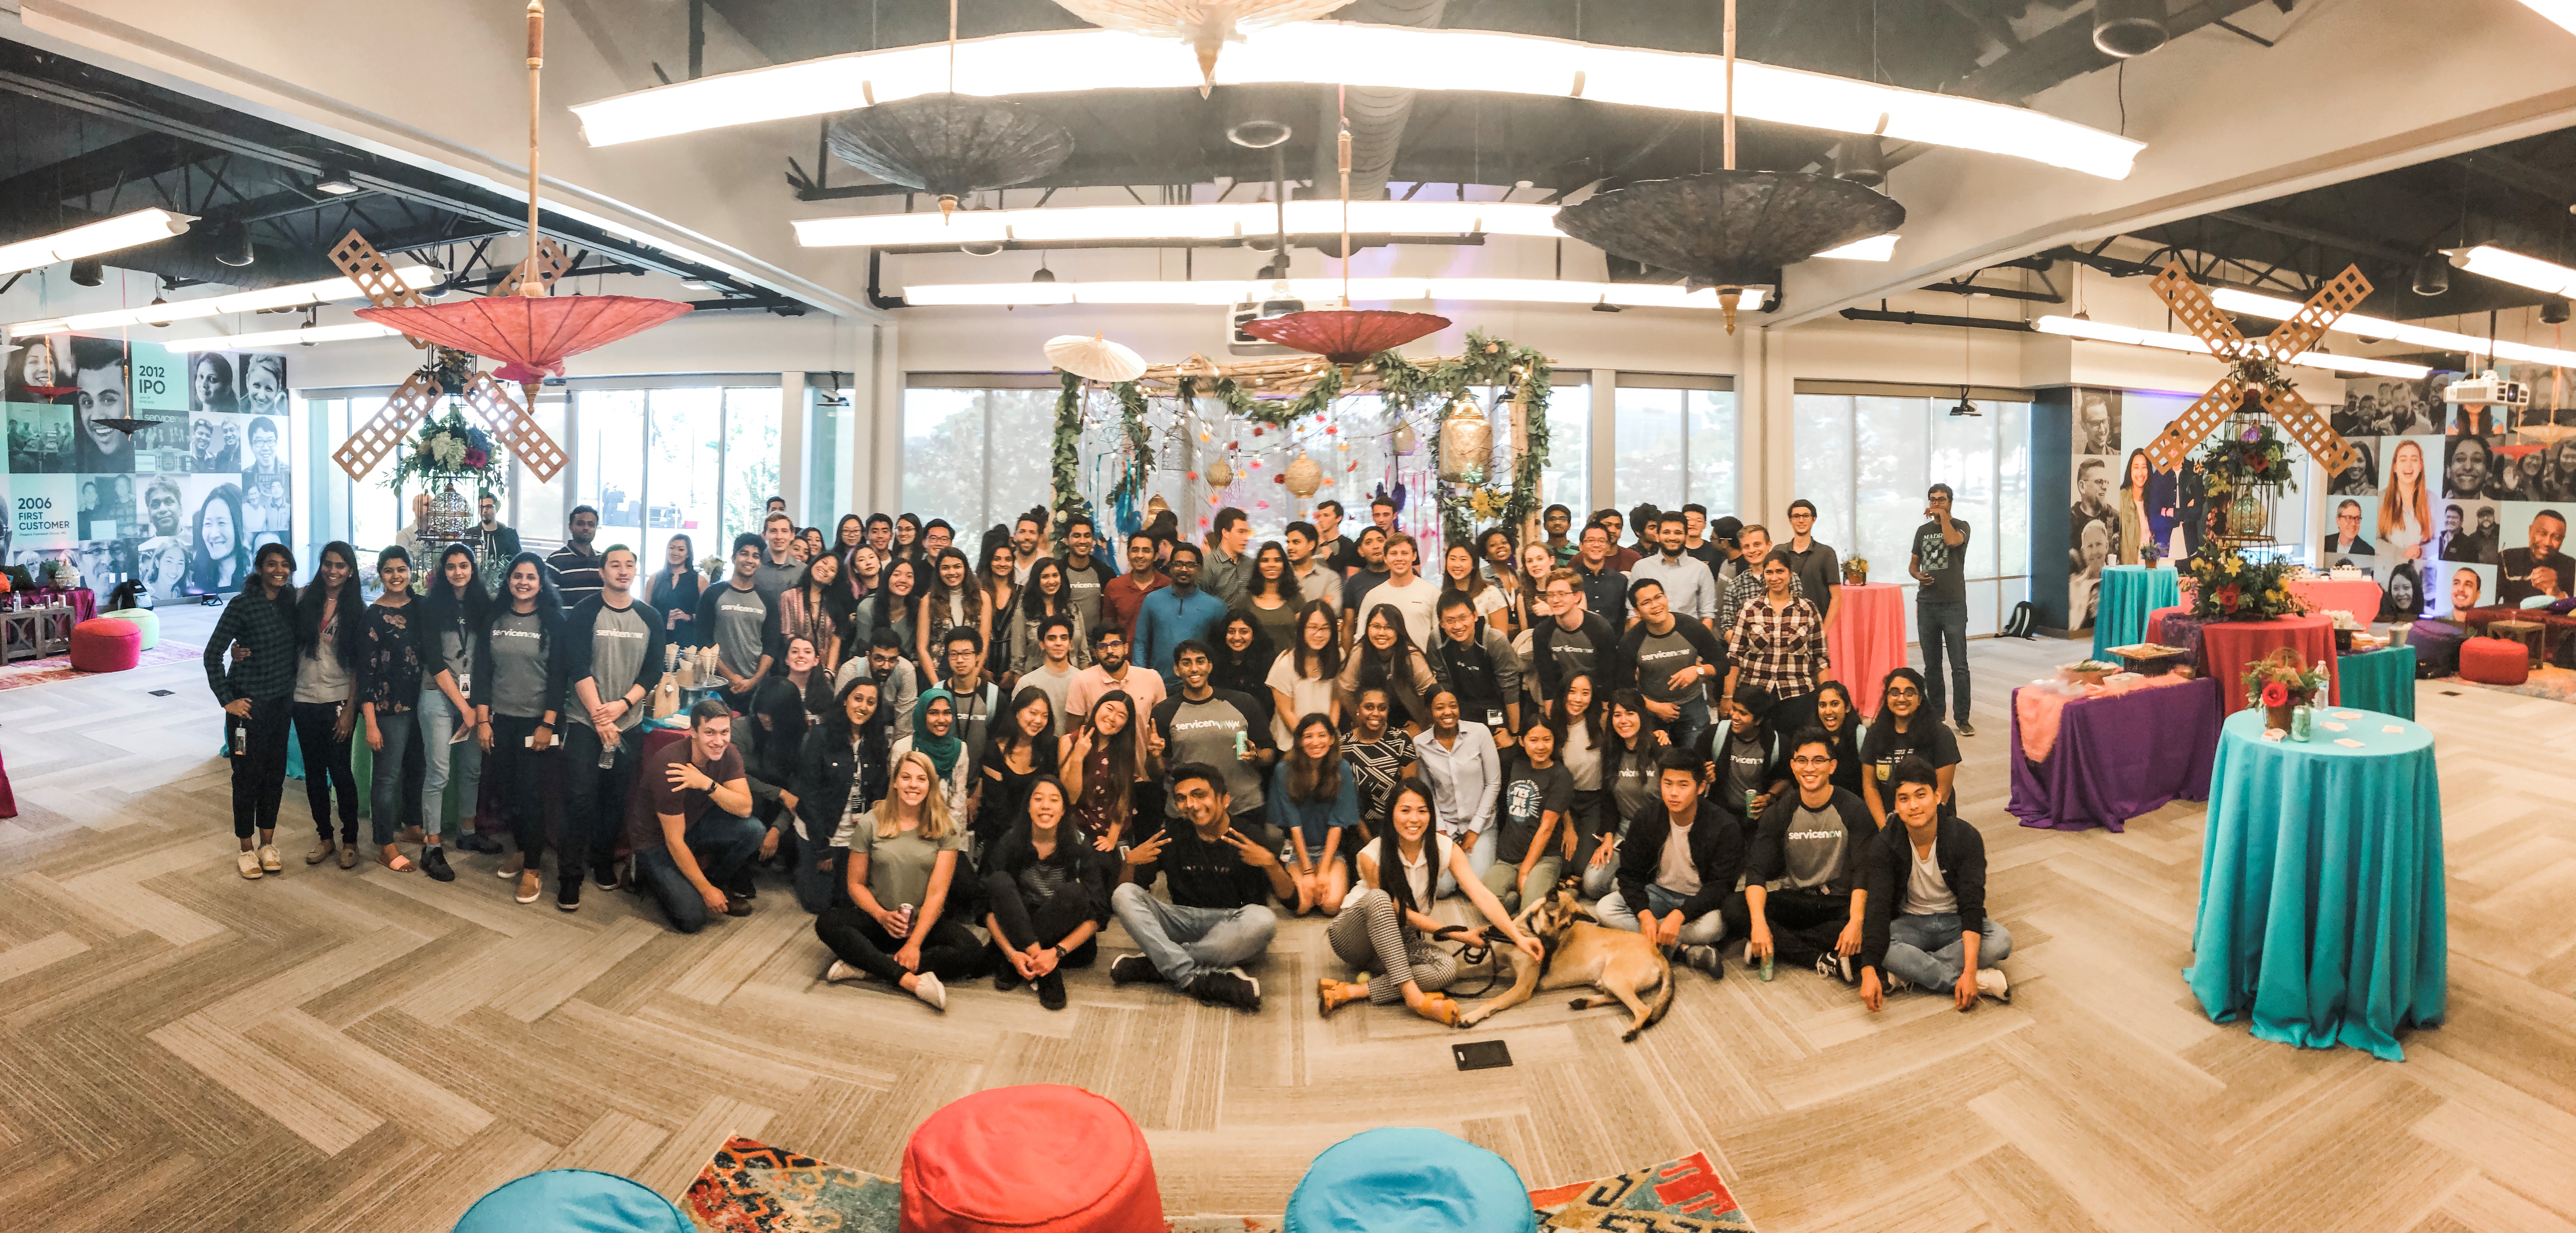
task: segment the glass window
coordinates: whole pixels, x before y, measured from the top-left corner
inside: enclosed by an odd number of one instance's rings
[[[995,391],[951,389],[908,389],[905,394],[903,483],[900,490],[902,509],[919,514],[925,522],[933,517],[947,518],[953,525],[963,519],[981,519],[985,504],[983,467],[987,401]]]
[[[769,497],[781,493],[780,442],[782,412],[781,391],[775,388],[735,388],[724,390],[724,437],[726,444],[722,473],[723,515],[718,538],[728,545],[741,532],[760,533]]]
[[[535,541],[558,541],[564,538],[567,506],[564,495],[571,484],[571,475],[559,474],[552,483],[538,481],[522,462],[514,460],[511,480],[514,524],[526,549],[536,549]],[[557,443],[566,444],[566,418],[569,399],[561,390],[540,392],[532,413],[538,425]]]
[[[1588,382],[1553,385],[1546,418],[1549,437],[1549,455],[1541,477],[1541,509],[1547,504],[1561,503],[1578,512],[1590,509],[1589,464],[1591,425],[1590,388]]]
[[[395,451],[389,450],[364,477],[350,482],[350,542],[362,555],[361,567],[372,567],[372,553],[396,541],[407,522],[406,496],[386,484],[396,465]],[[363,427],[382,410],[385,400],[381,397],[358,397],[347,401],[347,418],[353,426]]]
[[[1806,497],[1819,508],[1814,535],[1844,555],[1869,560],[1871,580],[1905,586],[1910,630],[1913,584],[1907,571],[1913,530],[1924,522],[1925,495],[1932,481],[1947,483],[1954,492],[1954,514],[1973,528],[1966,564],[1971,635],[1990,635],[1999,628],[2003,611],[2026,595],[2030,491],[2029,404],[1980,400],[1981,417],[1953,417],[1947,411],[1956,399],[1798,394],[1793,403],[1795,497]]]
[[[686,534],[693,544],[692,561],[723,550],[709,548],[716,538],[723,434],[722,429],[724,391],[712,388],[655,390],[650,392],[646,460],[646,532],[649,543],[635,545],[644,560],[659,560],[672,536]]]
[[[1617,503],[1624,508],[1644,501],[1666,509],[1698,502],[1720,518],[1735,509],[1738,496],[1738,413],[1733,392],[1698,389],[1622,387],[1616,393],[1614,424]]]
[[[1812,535],[1836,546],[1853,544],[1852,504],[1855,400],[1850,396],[1795,394],[1793,401],[1793,486],[1790,499],[1805,497],[1818,508]],[[1747,523],[1763,523],[1776,543],[1789,537],[1785,521],[1770,520],[1770,512],[1755,511],[1762,516],[1744,518]],[[1775,502],[1776,513],[1785,514],[1786,500]]]
[[[580,401],[578,441],[574,452],[580,479],[576,487],[580,503],[591,506],[599,512],[599,527],[594,542],[599,549],[623,543],[644,556],[644,471],[646,390],[582,390],[577,396]]]

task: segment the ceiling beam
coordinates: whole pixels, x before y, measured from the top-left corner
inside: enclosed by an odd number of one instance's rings
[[[2231,209],[2211,212],[2205,218],[2289,238],[2303,240],[2356,252],[2366,253],[2399,262],[2410,263],[2418,259],[2422,253],[2370,238],[2340,234],[2298,224],[2272,220],[2245,210]]]

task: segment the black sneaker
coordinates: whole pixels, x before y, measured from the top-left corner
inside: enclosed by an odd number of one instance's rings
[[[993,979],[994,988],[998,992],[1011,992],[1027,982],[1014,965],[1005,959],[995,973]]]
[[[1140,983],[1164,983],[1167,979],[1151,962],[1149,958],[1140,953],[1121,956],[1110,965],[1109,974],[1114,984],[1121,985]]]
[[[1204,971],[1192,979],[1183,991],[1207,1004],[1233,1006],[1257,1012],[1261,1006],[1258,981],[1236,969]]]
[[[1849,958],[1834,952],[1829,951],[1819,956],[1814,966],[1817,974],[1851,985],[1856,983],[1857,977]]]
[[[1061,970],[1057,969],[1038,977],[1034,982],[1042,1008],[1052,1011],[1063,1010],[1067,1003]]]
[[[1976,733],[1973,724],[1963,718],[1955,723],[1954,728],[1956,735],[1963,737],[1974,737]]]
[[[557,905],[560,910],[566,912],[577,911],[580,906],[582,884],[578,876],[559,881],[557,897]]]
[[[1717,949],[1714,945],[1691,945],[1680,948],[1680,957],[1685,965],[1706,973],[1717,979],[1723,979],[1723,972]]]
[[[429,846],[424,849],[420,863],[422,868],[432,879],[442,882],[453,882],[456,876],[446,858],[443,846]]]
[[[617,868],[614,862],[593,865],[592,878],[601,890],[615,891],[619,888],[619,877]]]
[[[483,854],[502,854],[505,850],[505,845],[498,840],[473,831],[468,831],[459,837],[455,845],[464,851]]]

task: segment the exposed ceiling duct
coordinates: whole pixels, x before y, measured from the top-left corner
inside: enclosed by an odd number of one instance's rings
[[[1383,200],[1417,92],[1407,89],[1351,88],[1345,105],[1331,89],[1321,91],[1321,123],[1316,131],[1328,138],[1316,143],[1315,195],[1337,195],[1338,170],[1336,144],[1329,138],[1336,133],[1340,113],[1345,107],[1352,136],[1351,196],[1353,200]],[[1359,0],[1337,13],[1337,19],[1372,24],[1432,28],[1440,25],[1449,0]]]

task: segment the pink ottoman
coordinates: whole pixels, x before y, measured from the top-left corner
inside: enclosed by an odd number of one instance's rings
[[[1061,1085],[1028,1085],[987,1090],[959,1099],[933,1113],[912,1135],[902,1156],[900,1229],[907,1233],[1146,1233],[1165,1227],[1151,1155],[1140,1130],[1118,1105],[1082,1089]]]
[[[120,619],[96,617],[79,623],[73,628],[69,655],[71,666],[76,670],[90,672],[114,672],[133,669],[139,661],[141,634],[136,624]]]
[[[2508,686],[2523,684],[2527,679],[2529,670],[2528,650],[2523,644],[2507,639],[2477,637],[2467,639],[2461,644],[2459,674],[2463,679],[2477,683]]]

